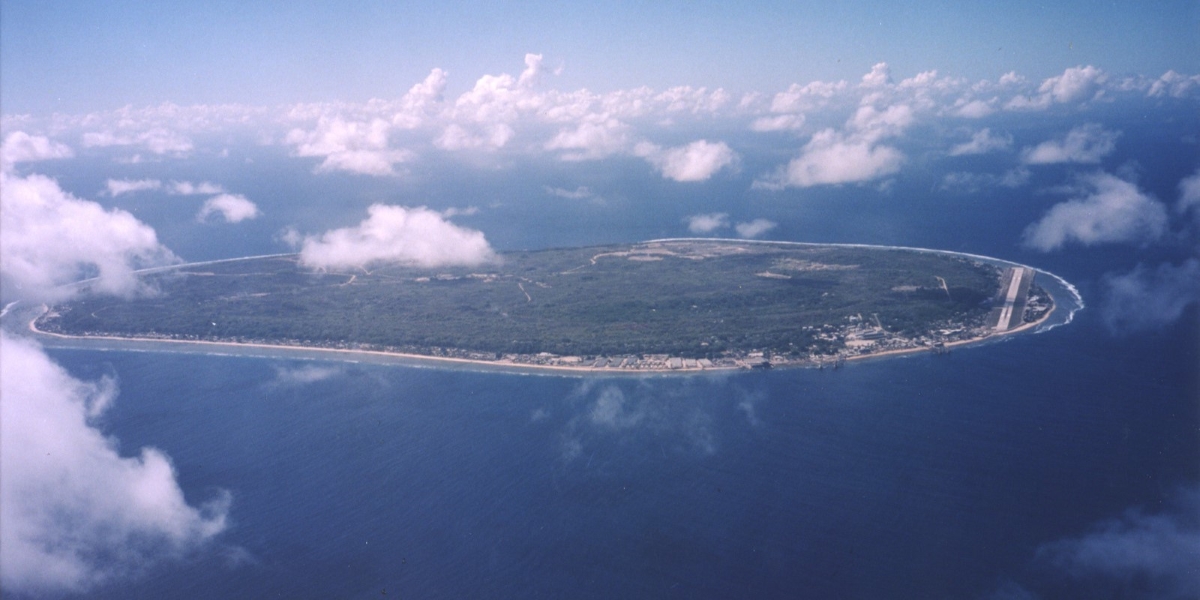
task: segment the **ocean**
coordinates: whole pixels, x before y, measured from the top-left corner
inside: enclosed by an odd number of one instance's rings
[[[1020,247],[1021,232],[1063,196],[1005,189],[957,196],[937,189],[941,175],[912,167],[888,190],[870,193],[854,187],[770,193],[747,191],[756,170],[696,193],[659,181],[627,176],[614,188],[592,186],[601,200],[570,205],[542,191],[544,181],[571,188],[605,165],[560,165],[555,173],[477,175],[437,189],[415,174],[389,196],[382,182],[273,167],[269,157],[257,157],[258,184],[229,173],[222,183],[257,200],[267,217],[242,229],[193,231],[182,224],[197,207],[128,197],[105,200],[156,226],[164,243],[189,261],[285,251],[270,235],[287,223],[307,232],[358,222],[371,201],[481,208],[456,222],[483,230],[500,250],[616,242],[686,235],[683,215],[723,209],[736,221],[763,216],[781,224],[768,237],[778,240],[907,245],[984,254],[1049,270],[1078,286],[1088,306],[1067,325],[936,356],[923,354],[851,364],[840,370],[791,370],[699,376],[567,377],[324,360],[47,347],[49,355],[80,379],[116,375],[121,393],[99,425],[127,457],[152,446],[170,455],[188,502],[196,506],[226,490],[233,496],[228,529],[194,553],[86,592],[92,598],[1000,598],[1146,597],[1158,584],[1088,572],[1063,549],[1093,533],[1119,530],[1134,516],[1162,514],[1200,483],[1200,320],[1194,303],[1177,322],[1155,329],[1114,334],[1104,320],[1105,275],[1189,257],[1189,247],[1094,247],[1044,254]],[[1198,157],[1196,147],[1177,144],[1165,165],[1140,165],[1143,187],[1164,200]],[[87,196],[108,176],[143,176],[104,165],[57,174],[65,187]],[[1121,148],[1144,155],[1162,131],[1128,129]],[[1070,179],[1065,169],[1035,174],[1034,190]],[[307,191],[297,181],[324,182]]]

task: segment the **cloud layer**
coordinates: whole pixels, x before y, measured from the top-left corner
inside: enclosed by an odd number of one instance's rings
[[[321,235],[306,238],[301,249],[301,260],[305,265],[316,268],[342,268],[363,267],[378,263],[394,263],[424,267],[456,265],[477,265],[494,260],[496,256],[481,232],[460,227],[444,219],[441,214],[423,207],[414,208],[377,204],[368,208],[369,217],[357,226],[332,230]]]
[[[199,508],[187,505],[169,459],[157,449],[143,448],[137,456],[125,457],[118,454],[116,441],[105,437],[93,424],[116,397],[116,384],[111,378],[89,383],[77,380],[51,361],[34,343],[0,332],[0,396],[0,472],[0,583],[7,591],[34,594],[78,593],[109,580],[133,576],[160,560],[181,556],[205,543],[225,529],[230,497],[225,493]]]

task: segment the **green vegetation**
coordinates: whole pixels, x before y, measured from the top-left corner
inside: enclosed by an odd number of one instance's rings
[[[713,357],[754,350],[794,355],[834,353],[842,346],[837,334],[850,323],[880,324],[888,334],[914,338],[939,328],[980,326],[999,287],[997,268],[956,256],[902,250],[683,240],[618,246],[505,253],[500,264],[482,267],[425,269],[392,265],[342,272],[315,272],[300,265],[296,256],[248,259],[190,266],[144,275],[158,295],[130,300],[89,296],[56,307],[38,323],[40,328],[63,333],[278,342],[328,346],[361,346],[441,355],[448,349],[492,355],[550,353],[564,356],[662,354],[689,357]]]

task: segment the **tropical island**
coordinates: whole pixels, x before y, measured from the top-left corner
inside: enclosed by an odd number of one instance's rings
[[[1035,284],[1035,270],[949,253],[880,247],[685,239],[609,246],[502,253],[491,265],[426,268],[399,264],[378,264],[343,270],[307,268],[297,255],[279,255],[184,265],[142,273],[142,281],[155,292],[133,300],[84,294],[78,299],[50,307],[30,326],[55,335],[246,344],[375,352],[515,366],[637,372],[798,366],[837,367],[849,359],[913,351],[947,352],[947,348],[1029,328],[1054,309],[1052,297]]]

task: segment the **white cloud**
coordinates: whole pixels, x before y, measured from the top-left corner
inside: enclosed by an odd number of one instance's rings
[[[0,522],[0,583],[6,591],[35,595],[55,595],[84,592],[98,583],[135,576],[160,560],[183,557],[225,529],[230,496],[224,492],[211,502],[197,508],[187,504],[168,457],[154,448],[143,448],[137,456],[121,457],[116,440],[106,437],[93,425],[116,396],[116,383],[109,377],[93,383],[77,380],[48,358],[35,343],[0,332],[3,359],[0,363],[0,472]]]
[[[307,365],[297,368],[286,368],[276,367],[276,376],[271,385],[290,387],[310,384],[329,379],[344,373],[344,369],[340,367],[313,365]]]
[[[635,154],[644,158],[659,169],[664,178],[682,182],[704,181],[710,178],[721,169],[734,163],[738,155],[723,142],[712,143],[705,140],[699,140],[683,146],[664,149],[649,143],[639,144],[635,149]]]
[[[1043,110],[1056,103],[1062,104],[1087,102],[1103,95],[1104,85],[1108,80],[1108,76],[1100,69],[1089,65],[1066,69],[1062,75],[1045,79],[1039,88],[1037,95],[1019,95],[1012,98],[1005,108],[1016,110]]]
[[[995,112],[995,108],[992,102],[977,99],[966,101],[956,108],[955,115],[966,118],[979,119],[990,115]]]
[[[952,172],[943,176],[942,182],[939,187],[943,190],[955,192],[963,192],[974,193],[986,188],[998,187],[1013,188],[1020,187],[1028,183],[1031,174],[1028,168],[1021,167],[1006,171],[1000,175],[988,173]]]
[[[1006,150],[1011,147],[1013,140],[1011,135],[1003,134],[993,135],[989,128],[985,128],[973,134],[970,141],[954,146],[948,153],[952,156],[983,154],[995,151]]]
[[[481,232],[457,226],[446,220],[438,213],[423,207],[413,208],[376,204],[369,207],[369,217],[357,226],[328,231],[319,237],[313,236],[305,238],[301,252],[301,261],[306,265],[317,268],[336,268],[363,267],[376,263],[396,263],[427,267],[454,265],[476,265],[495,260],[495,255]]]
[[[84,147],[138,146],[158,155],[170,154],[183,155],[193,150],[193,142],[186,136],[174,131],[161,127],[154,127],[147,130],[135,133],[119,133],[108,130],[96,132],[87,132],[80,138]]]
[[[1181,214],[1192,211],[1194,218],[1200,221],[1200,167],[1196,172],[1185,178],[1179,183],[1180,197],[1176,206],[1176,210]]]
[[[1069,242],[1074,241],[1086,246],[1101,243],[1146,243],[1160,238],[1167,230],[1167,212],[1165,206],[1139,190],[1135,184],[1106,173],[1098,172],[1081,179],[1083,196],[1053,206],[1042,219],[1028,227],[1024,234],[1024,245],[1044,252],[1057,249]]]
[[[1175,98],[1182,98],[1186,96],[1194,89],[1200,88],[1200,75],[1186,76],[1180,74],[1170,69],[1163,75],[1152,83],[1147,92],[1149,97],[1160,97],[1169,96]]]
[[[1022,161],[1027,164],[1045,164],[1068,163],[1097,164],[1115,149],[1115,142],[1121,133],[1103,129],[1101,125],[1094,123],[1088,123],[1074,128],[1062,140],[1049,140],[1031,148],[1027,148],[1022,151]]]
[[[246,220],[255,218],[260,215],[260,211],[255,204],[242,195],[226,194],[220,194],[209,199],[205,202],[196,217],[197,221],[202,222],[206,221],[208,217],[214,214],[219,214],[228,223],[236,223]]]
[[[570,190],[548,186],[544,186],[544,190],[550,195],[571,200],[597,199],[597,195],[586,186],[579,186],[574,190]]]
[[[1127,597],[1179,600],[1200,597],[1200,517],[1200,489],[1193,487],[1179,492],[1167,502],[1165,510],[1153,514],[1141,509],[1129,510],[1119,517],[1098,524],[1084,535],[1043,545],[1037,549],[1036,561],[1075,581],[1104,586],[1091,589],[1138,591]]]
[[[566,150],[560,157],[564,160],[586,160],[602,158],[625,150],[629,143],[629,126],[619,120],[606,115],[589,116],[574,127],[560,130],[544,147],[548,150]]]
[[[1200,302],[1200,260],[1191,257],[1180,265],[1163,264],[1152,270],[1140,265],[1131,272],[1119,275],[1109,274],[1104,279],[1106,294],[1103,314],[1106,324],[1115,332],[1135,331],[1161,328],[1177,320],[1189,305]]]
[[[40,175],[20,177],[0,172],[0,186],[5,191],[0,199],[0,278],[5,295],[32,300],[62,299],[73,292],[58,287],[88,276],[99,276],[91,289],[101,293],[129,296],[144,291],[134,274],[134,269],[177,261],[169,250],[159,244],[154,230],[126,212],[118,209],[106,210],[97,203],[76,198],[62,190],[54,180]]]
[[[785,169],[766,179],[755,181],[756,188],[777,189],[791,186],[798,187],[861,182],[875,179],[898,172],[904,160],[903,153],[889,146],[873,144],[866,140],[842,135],[831,129],[826,129],[814,135],[802,150],[801,155],[789,162]]]
[[[15,131],[5,137],[3,143],[0,147],[0,167],[6,170],[16,163],[67,158],[74,156],[71,148],[61,143],[53,141],[43,136],[30,135],[23,131]]]
[[[752,123],[750,129],[757,132],[784,131],[798,130],[802,128],[806,120],[804,114],[784,114],[778,115],[766,116],[755,119]]]
[[[455,151],[477,149],[494,150],[504,147],[516,133],[510,125],[503,123],[477,128],[475,132],[471,132],[462,126],[452,123],[446,127],[441,136],[434,140],[435,146],[444,150]]]
[[[329,118],[321,117],[313,131],[294,129],[286,136],[286,143],[296,146],[296,156],[324,157],[324,161],[316,168],[319,173],[340,170],[354,173],[379,176],[396,174],[392,165],[411,160],[413,152],[389,147],[389,133],[392,126],[390,122],[378,117],[367,122],[348,120],[340,116]]]
[[[751,221],[737,224],[735,229],[740,237],[745,238],[755,238],[776,227],[777,223],[771,221],[766,219],[759,218]]]
[[[885,62],[881,62],[874,65],[869,72],[862,77],[861,84],[862,87],[881,87],[891,83],[891,75],[889,65]]]
[[[128,193],[151,190],[156,190],[162,188],[162,181],[155,179],[129,180],[119,180],[109,179],[105,182],[108,194],[113,197]]]
[[[786,91],[778,93],[772,98],[771,111],[777,113],[792,113],[815,108],[824,104],[836,96],[846,91],[849,87],[846,81],[830,82],[814,81],[802,86],[798,84],[792,84]]]
[[[174,195],[207,195],[220,194],[226,192],[222,186],[209,182],[194,183],[186,181],[172,181],[165,186],[167,193]]]
[[[687,224],[689,231],[695,234],[704,234],[711,233],[717,230],[729,227],[729,215],[726,213],[708,213],[688,216],[684,220]]]

